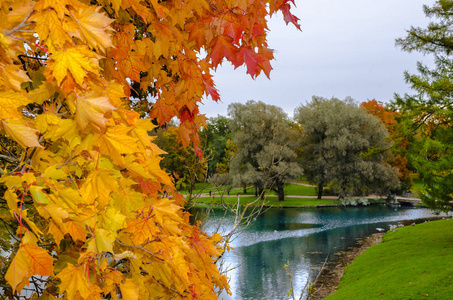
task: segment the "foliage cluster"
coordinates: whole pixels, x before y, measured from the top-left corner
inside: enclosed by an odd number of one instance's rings
[[[180,125],[174,131],[184,147],[192,145],[195,150],[199,144],[197,132],[206,119],[198,113],[198,105],[204,95],[219,100],[211,72],[226,59],[236,66],[245,65],[252,78],[262,73],[269,75],[273,53],[266,43],[268,16],[281,11],[286,22],[299,27],[297,18],[291,14],[289,0],[248,1],[182,0],[102,0],[98,1],[76,0],[5,0],[0,4],[0,124],[1,144],[0,253],[1,269],[0,282],[2,298],[65,299],[215,299],[219,291],[229,289],[226,276],[220,273],[215,263],[225,249],[219,235],[209,236],[189,222],[188,213],[181,209],[185,201],[175,189],[172,179],[160,166],[162,152],[147,133],[177,117]]]

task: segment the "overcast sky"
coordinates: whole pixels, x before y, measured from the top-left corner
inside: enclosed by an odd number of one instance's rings
[[[220,92],[222,102],[216,103],[209,98],[203,101],[204,105],[200,105],[200,112],[212,117],[219,115],[227,115],[228,104],[235,102],[244,103],[248,100],[261,101],[281,107],[291,116],[296,107],[310,100],[313,95],[330,98],[334,96],[341,99],[350,96],[360,102],[370,99],[387,102],[393,98],[394,93],[410,93],[410,89],[404,80],[403,74],[406,70],[415,74],[417,61],[422,61],[432,66],[432,58],[418,53],[408,53],[395,46],[395,39],[406,35],[405,31],[412,26],[424,26],[429,22],[423,13],[422,4],[433,5],[433,0],[295,0],[297,7],[292,11],[301,21],[302,33],[291,25],[286,26],[281,14],[272,16],[269,26],[271,31],[268,37],[269,47],[275,50],[275,59],[272,63],[271,81],[263,74],[253,81],[243,66],[235,70],[227,61],[217,69],[214,80]]]

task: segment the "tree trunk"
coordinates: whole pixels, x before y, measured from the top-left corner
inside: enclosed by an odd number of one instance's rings
[[[259,187],[258,191],[259,189],[259,191],[258,195],[260,199],[263,198],[264,194],[264,187]]]
[[[284,201],[284,183],[281,181],[277,181],[277,189],[278,197],[278,201]]]
[[[245,184],[243,187],[243,194],[247,194],[247,189]]]
[[[318,194],[317,199],[322,199],[324,184],[325,183],[321,182],[318,185]]]

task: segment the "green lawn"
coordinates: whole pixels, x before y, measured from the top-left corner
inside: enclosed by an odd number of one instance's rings
[[[326,298],[327,300],[347,299],[453,299],[453,220],[440,220],[397,229],[397,232],[388,232],[384,237],[383,242],[366,250],[362,255],[358,256],[352,264],[347,267],[338,289],[336,293]]]
[[[267,196],[264,204],[265,206],[282,207],[305,207],[328,206],[335,206],[342,205],[341,201],[337,199],[323,199],[319,200],[315,198],[297,198],[285,197],[285,201],[279,202],[277,196]],[[212,197],[201,197],[196,200],[197,205],[202,204],[207,204],[211,205],[214,204],[221,205],[222,201],[220,196],[214,196]],[[240,205],[245,205],[253,203],[253,205],[262,205],[262,200],[256,202],[254,201],[258,198],[254,196],[240,196]],[[237,204],[238,198],[236,197],[223,197],[223,203],[230,205],[234,205]],[[385,200],[377,199],[368,199],[369,204],[378,203],[385,203]]]

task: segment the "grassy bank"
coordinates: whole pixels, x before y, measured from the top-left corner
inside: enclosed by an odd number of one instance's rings
[[[395,232],[389,232],[385,235],[382,243],[368,249],[351,264],[347,268],[336,293],[326,298],[330,300],[343,299],[453,299],[453,220],[441,220],[400,228]]]
[[[344,204],[338,199],[321,199],[319,200],[315,198],[299,198],[285,197],[284,201],[280,202],[276,196],[267,196],[264,202],[264,206],[271,207],[306,207],[329,206],[340,206]],[[230,205],[236,205],[239,197],[223,197],[223,200],[218,196],[214,197],[201,197],[197,199],[196,204],[221,205],[222,203]],[[262,200],[256,201],[257,197],[253,196],[240,196],[240,205],[261,205],[263,204]],[[377,199],[368,199],[368,204],[385,203],[385,200]]]

